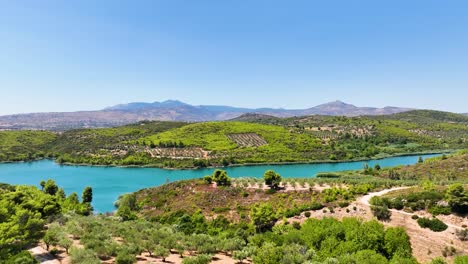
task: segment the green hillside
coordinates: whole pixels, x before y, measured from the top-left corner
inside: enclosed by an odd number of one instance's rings
[[[229,134],[236,134],[255,133],[267,141],[267,145],[259,147],[255,150],[263,152],[278,151],[283,152],[300,151],[298,152],[311,151],[320,147],[320,144],[316,138],[311,135],[306,134],[292,133],[283,127],[277,126],[238,122],[208,122],[189,125],[176,129],[157,134],[144,139],[143,141],[150,141],[157,145],[162,142],[166,142],[178,140],[186,146],[196,146],[201,147],[207,150],[222,151],[235,150],[239,148],[238,144],[228,137]]]
[[[380,158],[392,155],[458,149],[468,149],[468,125],[464,116],[450,113],[422,110],[387,116],[353,117],[311,116],[287,118],[267,118],[263,115],[249,115],[239,118],[246,122],[232,121],[196,123],[172,122],[144,122],[115,128],[70,130],[59,134],[40,131],[0,131],[0,161],[30,160],[47,156],[55,157],[59,163],[73,163],[103,165],[143,165],[159,167],[174,167],[183,168],[236,164],[278,162],[306,162],[332,160],[347,160]]]
[[[0,131],[0,161],[18,161],[31,160],[43,157],[47,155],[47,150],[46,145],[49,144],[55,140],[57,136],[53,133],[44,131]]]

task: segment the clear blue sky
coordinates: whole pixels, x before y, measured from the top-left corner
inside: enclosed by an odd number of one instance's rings
[[[303,1],[175,0],[123,1],[86,0],[74,1],[18,1],[0,0],[0,115],[24,112],[90,110],[125,102],[176,99],[195,104],[221,104],[249,107],[270,107],[303,108],[338,99],[361,106],[381,106],[390,105],[437,109],[468,113],[468,1],[434,0],[351,1],[347,0]]]

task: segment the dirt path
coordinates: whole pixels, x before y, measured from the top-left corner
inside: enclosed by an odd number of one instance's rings
[[[392,215],[390,221],[382,223],[386,226],[402,227],[406,230],[411,242],[413,254],[420,263],[426,263],[437,257],[443,257],[442,251],[446,248],[454,247],[459,255],[468,255],[468,242],[462,242],[457,238],[455,233],[457,229],[462,229],[462,225],[468,223],[468,219],[451,215],[452,216],[439,216],[439,218],[447,224],[449,228],[442,232],[434,232],[428,229],[421,228],[417,223],[417,221],[411,218],[414,214],[420,217],[432,217],[426,212],[409,213],[402,211],[391,209]],[[334,214],[326,210],[310,211],[311,217],[315,218],[332,217],[339,219],[347,217],[357,217],[366,220],[374,219],[373,215],[370,209],[370,198],[378,196],[382,196],[391,192],[410,188],[408,187],[397,187],[367,194],[361,197],[351,204],[346,208],[336,208]],[[299,217],[294,217],[289,219],[290,222],[303,222],[307,219],[303,214]],[[453,257],[448,256],[447,261],[453,263]]]
[[[62,263],[58,260],[51,254],[41,246],[37,246],[28,250],[36,260],[37,260],[42,264],[60,264]]]
[[[370,206],[370,202],[369,204],[371,198],[384,195],[394,191],[406,189],[411,188],[409,187],[397,187],[395,188],[387,189],[377,192],[370,193],[364,196],[357,200],[357,202],[367,206]]]

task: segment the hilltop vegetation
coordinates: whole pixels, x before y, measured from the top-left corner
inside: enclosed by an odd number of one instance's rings
[[[0,131],[0,161],[25,161],[43,158],[48,155],[45,146],[54,141],[57,137],[56,135],[50,132],[42,131]]]
[[[92,191],[89,187],[83,194],[83,201],[80,202],[77,194],[73,193],[67,197],[63,189],[59,188],[53,181],[41,182],[43,190],[39,190],[35,187],[31,186],[13,186],[0,183],[0,257],[1,263],[13,264],[19,263],[24,264],[37,263],[26,250],[37,243],[39,239],[43,238],[45,233],[45,226],[49,220],[63,213],[74,212],[84,215],[90,215],[93,209],[90,204],[92,200]],[[54,242],[56,244],[66,243],[66,236],[63,240]]]
[[[29,160],[44,157],[55,157],[59,163],[74,163],[104,165],[143,165],[159,167],[186,168],[252,163],[334,161],[377,158],[406,153],[425,152],[468,148],[468,124],[465,116],[435,111],[412,111],[389,116],[351,117],[312,116],[288,118],[269,118],[263,115],[249,115],[240,119],[247,122],[234,121],[197,123],[169,122],[143,122],[116,128],[72,130],[57,134],[39,131],[1,131],[0,136],[7,140],[0,141],[0,161]]]

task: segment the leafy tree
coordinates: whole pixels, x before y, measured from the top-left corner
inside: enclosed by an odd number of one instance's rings
[[[47,250],[49,250],[50,245],[55,246],[58,244],[61,234],[61,230],[59,225],[57,224],[51,224],[48,229],[43,239],[43,240],[46,245]]]
[[[67,254],[68,254],[70,248],[73,244],[73,241],[64,234],[62,234],[59,239],[57,244],[65,249]]]
[[[118,209],[116,213],[116,215],[121,217],[124,221],[134,220],[138,218],[134,212],[138,208],[136,200],[136,195],[134,194],[127,194],[120,197],[118,203]]]
[[[71,263],[74,264],[100,264],[101,262],[97,257],[93,251],[89,249],[82,249],[74,247],[73,246],[70,250],[70,255]]]
[[[465,191],[463,185],[458,183],[456,184],[451,185],[447,188],[446,195],[446,199],[453,211],[462,214],[467,214],[468,212],[468,192]]]
[[[403,257],[411,257],[412,253],[411,245],[409,241],[409,237],[403,228],[397,227],[390,227],[385,231],[384,246],[385,250],[387,254],[390,258],[396,255]]]
[[[53,180],[49,179],[46,183],[44,187],[45,194],[46,193],[47,193],[51,195],[55,195],[57,193],[58,189],[58,187]]]
[[[40,181],[41,190],[44,190],[44,188],[46,184],[47,183],[43,180]]]
[[[136,262],[137,261],[135,256],[136,255],[132,254],[126,250],[121,250],[117,255],[115,262],[117,264],[132,264]]]
[[[311,260],[313,256],[312,251],[308,250],[306,246],[295,243],[291,244],[286,244],[282,246],[283,253],[283,257],[281,263],[288,264],[300,264],[305,263],[309,260]]]
[[[379,220],[383,221],[387,221],[389,220],[391,216],[391,212],[386,205],[382,206],[371,206],[371,210],[374,216]]]
[[[224,186],[229,186],[231,183],[231,181],[226,172],[227,171],[216,169],[218,170],[215,170],[212,176],[213,181],[217,183],[217,185]]]
[[[241,264],[245,260],[252,255],[252,250],[246,247],[241,250],[234,251],[233,254],[233,259],[238,260]]]
[[[266,185],[270,186],[271,189],[277,189],[279,186],[281,182],[282,178],[280,175],[272,170],[269,170],[264,173],[264,177],[265,183]]]
[[[253,263],[270,264],[274,264],[281,263],[283,258],[283,254],[281,248],[275,245],[274,243],[270,242],[265,242],[262,247],[258,249],[256,253],[253,257]]]
[[[156,257],[157,257],[161,258],[164,263],[165,261],[165,259],[170,255],[170,251],[167,248],[160,245],[158,245],[154,248],[153,253]]]
[[[211,184],[213,180],[213,177],[211,175],[207,175],[203,177],[204,180],[207,184]]]
[[[231,255],[233,251],[240,250],[245,246],[245,242],[243,239],[239,238],[235,237],[237,238],[229,238],[224,240],[222,244],[222,249],[226,252],[228,253],[231,252]]]
[[[182,262],[182,264],[207,264],[211,262],[212,257],[209,255],[204,254],[200,254],[200,255],[192,257],[184,258]]]
[[[83,191],[82,198],[82,202],[85,203],[90,203],[92,202],[93,194],[92,188],[88,186],[89,187],[85,187],[85,189]]]
[[[9,259],[3,259],[3,262],[1,263],[8,264],[39,264],[39,262],[27,251],[21,251],[21,252],[15,255],[9,257]]]
[[[355,262],[355,263],[364,264],[373,264],[377,263],[382,264],[388,263],[388,260],[383,256],[376,253],[375,251],[371,250],[363,250],[358,252],[353,255]]]
[[[252,221],[252,223],[256,228],[257,232],[262,232],[267,230],[271,230],[271,229],[274,225],[277,219],[277,216],[271,204],[267,203],[265,203],[258,205],[254,206],[251,210],[250,217]]]
[[[63,188],[59,188],[58,193],[57,191],[56,197],[60,200],[58,201],[62,202],[66,199],[66,195],[64,190]]]

